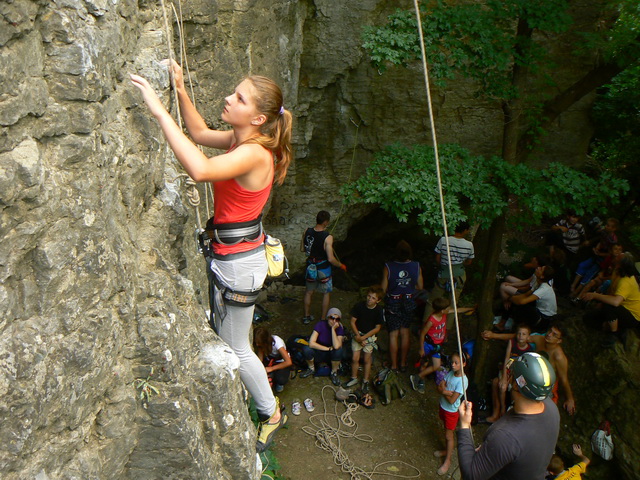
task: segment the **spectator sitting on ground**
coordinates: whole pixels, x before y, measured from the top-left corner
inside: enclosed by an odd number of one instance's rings
[[[624,247],[619,244],[613,247],[614,252],[621,251],[616,256],[612,255],[610,265],[607,259],[602,263],[606,263],[605,268],[597,274],[595,278],[585,285],[580,292],[577,300],[583,300],[584,295],[592,291],[605,294],[608,293],[612,278],[614,273],[617,269],[624,255]]]
[[[285,343],[282,338],[276,335],[272,335],[266,327],[261,326],[254,328],[253,343],[254,351],[265,367],[270,383],[275,391],[279,393],[284,389],[284,385],[288,382],[292,365],[292,361],[286,349]]]
[[[353,336],[351,344],[353,353],[352,356],[352,364],[351,379],[344,384],[345,388],[355,387],[358,382],[358,371],[360,359],[360,351],[364,352],[364,366],[362,390],[364,394],[369,393],[369,378],[371,369],[373,352],[377,347],[376,342],[377,338],[376,336],[381,329],[384,322],[384,310],[379,304],[384,295],[384,291],[379,285],[375,285],[368,288],[367,293],[366,300],[356,304],[351,312],[351,325],[353,332]]]
[[[613,272],[616,260],[623,252],[623,246],[619,244],[615,244],[610,247],[609,254],[598,263],[589,259],[579,265],[571,292],[572,300],[575,302],[581,299],[581,295],[590,291],[602,284],[605,279],[610,278]]]
[[[534,331],[544,331],[548,325],[553,319],[557,313],[557,306],[555,292],[550,284],[554,275],[554,269],[550,266],[540,266],[535,271],[535,275],[537,282],[537,286],[535,290],[531,290],[525,293],[515,295],[511,297],[512,306],[510,310],[511,317],[518,323],[526,323],[530,325]]]
[[[309,345],[304,345],[302,348],[308,368],[299,374],[301,378],[305,378],[315,373],[315,367],[321,363],[330,363],[331,367],[330,377],[333,384],[339,387],[340,383],[338,374],[338,370],[343,357],[343,343],[345,336],[345,330],[341,323],[342,314],[340,310],[336,308],[330,308],[327,314],[326,320],[322,320],[316,323],[312,334],[309,340]]]
[[[554,454],[551,459],[551,461],[547,469],[550,473],[554,475],[552,478],[555,480],[581,480],[581,474],[586,473],[586,469],[590,462],[590,459],[583,454],[580,444],[574,444],[572,447],[573,453],[580,458],[580,462],[568,469],[564,470],[564,463],[561,457]]]
[[[516,329],[516,336],[508,341],[503,366],[499,373],[498,377],[493,379],[492,384],[492,400],[493,408],[492,415],[486,418],[486,422],[493,423],[506,413],[506,396],[508,384],[507,371],[511,359],[517,358],[524,353],[534,351],[534,345],[526,341],[531,333],[531,327],[525,324],[519,324]]]
[[[588,321],[599,317],[604,320],[604,329],[612,333],[605,341],[606,346],[612,346],[623,332],[628,328],[637,328],[640,324],[640,289],[636,277],[638,273],[631,253],[625,252],[615,273],[611,288],[612,294],[605,294],[590,292],[581,297],[586,301],[595,300],[603,304],[602,310],[589,312],[584,320]]]
[[[558,383],[562,386],[566,399],[564,403],[564,408],[570,415],[574,414],[576,410],[575,401],[569,381],[568,376],[568,360],[561,346],[563,339],[566,335],[564,329],[557,320],[551,323],[545,335],[531,334],[526,341],[535,345],[535,351],[544,355],[548,358],[556,373],[558,381],[553,385],[552,396],[554,403],[558,403]],[[509,340],[515,337],[515,334],[505,333],[497,333],[489,331],[484,331],[480,334],[484,340],[494,339]]]
[[[537,280],[535,275],[533,272],[532,275],[525,279],[521,279],[512,275],[508,275],[501,284],[499,290],[504,309],[508,310],[511,305],[510,298],[514,295],[536,289],[537,285]],[[525,270],[534,270],[541,266],[545,266],[550,264],[550,258],[544,254],[540,254],[531,258],[529,262],[524,265]]]

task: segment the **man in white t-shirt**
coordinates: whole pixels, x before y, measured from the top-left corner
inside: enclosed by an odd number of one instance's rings
[[[557,305],[555,292],[550,284],[553,278],[554,270],[551,266],[540,266],[535,270],[535,274],[537,281],[537,288],[511,297],[512,306],[510,312],[513,319],[517,322],[523,322],[531,326],[534,331],[541,332],[546,330],[550,322],[557,313]]]
[[[431,302],[436,298],[443,297],[450,297],[452,290],[455,292],[456,299],[458,299],[466,281],[466,276],[465,267],[471,264],[474,258],[474,247],[472,243],[465,238],[470,232],[470,225],[467,221],[463,221],[456,228],[453,236],[448,236],[449,246],[449,252],[447,251],[446,237],[442,236],[435,248],[436,256],[435,261],[439,266],[439,270],[437,278],[429,298],[429,303],[425,310],[424,319],[428,319],[432,312]],[[449,253],[451,255],[451,269],[453,273],[453,289],[452,289],[449,265]]]

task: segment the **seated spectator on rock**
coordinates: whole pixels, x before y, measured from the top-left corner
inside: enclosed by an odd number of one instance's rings
[[[564,403],[564,407],[570,415],[574,414],[576,410],[575,401],[568,377],[568,360],[561,346],[566,333],[561,324],[557,320],[552,322],[545,335],[533,334],[529,335],[527,342],[535,344],[535,351],[547,357],[554,369],[557,375],[557,381],[552,390],[552,399],[556,404],[558,401],[558,383],[563,389],[566,399]],[[480,336],[485,340],[495,339],[504,340],[509,340],[516,335],[512,333],[499,333],[488,331],[483,331]]]
[[[501,284],[499,290],[504,309],[508,310],[512,304],[510,300],[513,295],[524,293],[530,290],[535,290],[537,286],[537,280],[533,272],[532,275],[525,279],[521,279],[512,275],[508,275]],[[545,266],[550,264],[550,259],[548,255],[540,254],[531,258],[531,260],[524,265],[525,269],[534,271],[540,266]]]
[[[627,251],[623,256],[618,267],[615,271],[610,294],[591,292],[581,296],[586,301],[595,300],[603,304],[602,308],[588,313],[585,320],[590,323],[594,318],[603,321],[603,328],[611,334],[605,339],[604,346],[612,346],[619,339],[621,334],[628,328],[637,328],[640,324],[640,290],[636,276],[638,272],[636,268],[633,255]]]
[[[506,411],[506,398],[508,383],[508,379],[507,370],[509,366],[509,361],[518,357],[524,353],[534,351],[536,346],[526,341],[531,333],[531,327],[525,324],[517,325],[516,332],[516,336],[507,342],[506,352],[503,364],[498,377],[493,379],[492,384],[492,403],[493,410],[491,416],[487,417],[486,421],[492,423],[498,420]]]
[[[276,335],[272,335],[266,327],[260,326],[254,329],[253,345],[255,353],[262,362],[265,367],[270,383],[275,392],[280,392],[284,389],[284,385],[288,382],[292,365],[292,361],[286,349],[285,343],[282,338]]]
[[[581,480],[581,474],[586,473],[586,469],[590,462],[590,459],[583,454],[580,444],[574,444],[572,448],[574,453],[581,461],[565,471],[563,459],[558,455],[553,455],[550,463],[547,469],[552,476],[546,478],[550,478],[554,480]]]
[[[594,279],[584,286],[578,298],[579,300],[583,300],[585,294],[592,291],[605,294],[609,293],[609,291],[614,272],[616,271],[624,255],[624,249],[621,244],[618,247],[613,249],[622,251],[613,258],[610,265],[604,270],[598,273]]]
[[[609,254],[598,263],[592,258],[580,263],[576,272],[576,277],[572,286],[571,294],[573,302],[581,299],[581,295],[595,289],[603,283],[606,279],[611,278],[614,268],[615,263],[617,267],[616,259],[623,253],[623,247],[619,244],[615,244],[610,247]]]
[[[307,369],[300,373],[300,378],[305,378],[315,373],[316,366],[322,363],[329,363],[331,367],[330,377],[333,384],[339,387],[340,383],[338,372],[343,356],[343,343],[345,336],[345,330],[341,323],[342,314],[338,308],[331,308],[328,312],[326,319],[320,321],[315,324],[313,332],[310,337],[308,346],[303,346],[303,351],[308,367]]]
[[[545,331],[548,325],[557,313],[557,306],[555,293],[550,283],[552,281],[554,274],[553,268],[549,266],[540,266],[535,271],[535,275],[537,282],[536,290],[530,290],[524,293],[515,295],[511,297],[511,303],[510,316],[518,323],[525,323],[531,326],[534,331]]]

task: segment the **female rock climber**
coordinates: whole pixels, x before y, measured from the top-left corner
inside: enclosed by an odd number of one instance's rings
[[[292,114],[283,107],[283,96],[279,87],[267,77],[255,76],[246,77],[225,100],[221,119],[231,126],[231,130],[221,131],[209,129],[189,98],[184,83],[182,69],[175,61],[164,60],[164,64],[169,67],[184,122],[192,142],[181,130],[164,107],[157,95],[146,79],[137,75],[130,75],[132,83],[140,90],[151,113],[156,119],[177,158],[195,182],[212,182],[215,196],[214,215],[214,259],[211,266],[216,278],[215,326],[222,339],[230,345],[240,360],[240,377],[255,401],[260,420],[256,449],[260,452],[267,448],[277,430],[286,423],[287,419],[270,387],[265,369],[251,348],[249,334],[253,318],[255,298],[262,286],[267,272],[267,263],[263,246],[264,236],[260,220],[262,211],[269,197],[273,183],[283,184],[292,157],[291,140]],[[194,143],[209,147],[226,150],[226,153],[208,158]]]

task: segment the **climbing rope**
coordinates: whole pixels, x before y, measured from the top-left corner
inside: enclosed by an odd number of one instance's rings
[[[180,49],[180,66],[184,65],[184,70],[186,73],[190,90],[190,96],[192,103],[196,106],[192,80],[186,54],[186,46],[184,32],[184,23],[182,13],[182,2],[179,0],[178,4],[179,8],[179,12],[177,11],[174,3],[170,3],[178,30],[179,45]],[[189,204],[194,208],[196,215],[196,236],[203,232],[199,208],[201,201],[200,193],[197,187],[197,183],[186,173],[180,173],[173,181],[183,180]],[[171,66],[174,60],[174,54],[171,40],[172,34],[169,24],[166,8],[165,1],[161,0],[162,10],[168,49],[169,69],[170,76],[173,77],[173,71]],[[207,182],[204,187],[205,191],[205,206],[208,219],[212,216],[209,207],[209,195],[211,198],[211,203],[213,206],[214,198],[211,185]],[[183,129],[182,119],[177,89],[173,88],[174,99],[177,115],[177,122],[181,130]],[[202,146],[197,147],[202,151]]]
[[[420,41],[422,63],[425,83],[431,132],[434,150],[439,198],[447,254],[450,286],[452,294],[452,303],[454,311],[454,316],[459,355],[461,363],[461,372],[464,379],[465,372],[463,362],[465,358],[463,354],[455,289],[447,222],[442,184],[438,146],[436,135],[431,96],[428,68],[419,6],[418,0],[414,0],[414,4],[416,13],[418,30]],[[467,401],[466,388],[463,394],[464,401]]]
[[[377,464],[372,471],[368,472],[354,464],[342,447],[342,439],[354,439],[372,444],[373,439],[370,435],[358,434],[358,425],[352,417],[353,413],[359,408],[357,404],[345,401],[339,402],[335,401],[333,413],[328,412],[328,401],[325,397],[325,391],[329,391],[335,396],[336,390],[331,386],[325,385],[321,392],[323,408],[323,413],[316,414],[309,417],[310,426],[303,426],[303,431],[316,439],[315,446],[333,455],[334,462],[344,473],[349,473],[352,480],[373,479],[374,475],[383,475],[388,477],[405,478],[420,478],[421,474],[419,469],[403,461],[390,461]],[[407,475],[393,473],[389,470],[379,471],[380,467],[394,464],[408,467],[417,473]],[[343,405],[346,409],[342,414],[338,413],[339,405]]]

